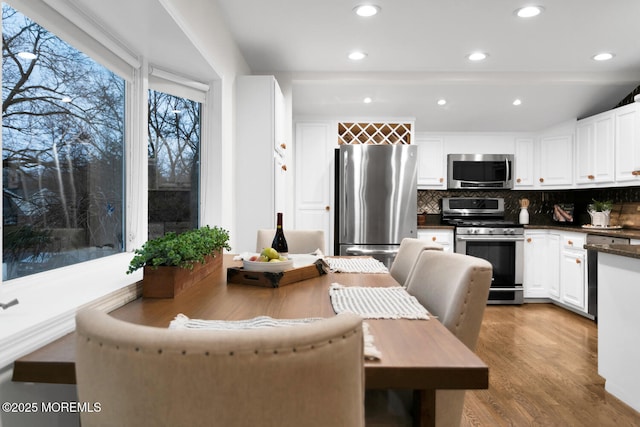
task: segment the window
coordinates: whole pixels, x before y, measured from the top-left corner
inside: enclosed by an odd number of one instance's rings
[[[149,206],[149,239],[159,237],[168,232],[181,232],[198,227],[200,120],[201,103],[185,98],[181,98],[158,91],[149,90],[148,151],[149,190],[148,194]]]
[[[2,7],[3,43],[3,66],[2,70],[3,108],[2,142],[3,158],[3,279],[7,280],[107,256],[124,250],[123,181],[125,102],[125,84],[124,80],[4,3]]]

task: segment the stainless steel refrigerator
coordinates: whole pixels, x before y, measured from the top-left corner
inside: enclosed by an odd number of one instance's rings
[[[336,150],[335,233],[335,253],[341,255],[370,255],[390,266],[404,237],[416,237],[417,219],[417,147],[412,145],[345,145]]]

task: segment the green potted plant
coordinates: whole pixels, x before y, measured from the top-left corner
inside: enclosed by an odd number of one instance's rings
[[[215,270],[220,268],[222,264],[222,254],[224,249],[230,250],[228,232],[222,228],[206,226],[179,234],[171,232],[161,237],[147,241],[141,248],[134,251],[134,257],[130,262],[127,275],[141,268],[144,268],[143,285],[143,297],[174,297]]]
[[[590,204],[591,210],[595,211],[596,212],[602,212],[611,211],[613,206],[613,202],[611,200],[605,201],[598,201],[594,199],[592,199],[593,204]]]

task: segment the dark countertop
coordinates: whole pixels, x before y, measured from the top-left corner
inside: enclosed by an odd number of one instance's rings
[[[525,225],[525,229],[548,229],[572,232],[578,232],[588,234],[593,234],[616,237],[620,237],[632,239],[640,239],[640,230],[622,228],[624,229],[602,229],[584,228],[578,225],[542,225],[531,224]]]
[[[606,236],[619,237],[633,239],[640,239],[640,230],[624,228],[622,229],[604,229],[584,228],[580,225],[573,225],[551,224],[532,224],[524,225],[525,229],[534,230],[538,229],[545,230],[555,230],[571,232],[577,232],[587,234],[594,234]],[[417,229],[432,229],[455,230],[454,226],[443,223],[439,214],[429,214],[424,216],[424,221],[417,224]]]
[[[605,253],[640,259],[640,245],[609,244],[588,244],[583,247],[588,250],[594,250]]]
[[[450,225],[436,224],[420,224],[416,227],[420,230],[421,229],[437,229],[450,230],[454,230],[455,228],[456,227]]]

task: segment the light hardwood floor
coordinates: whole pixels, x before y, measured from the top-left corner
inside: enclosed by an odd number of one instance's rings
[[[604,391],[604,379],[597,374],[597,323],[550,304],[526,304],[521,306],[487,306],[476,352],[490,368],[490,384],[488,390],[467,391],[462,426],[640,426],[640,414]]]

